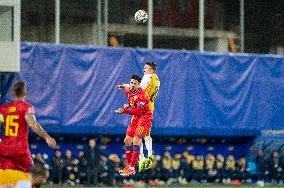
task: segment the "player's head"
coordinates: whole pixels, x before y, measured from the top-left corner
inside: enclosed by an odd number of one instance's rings
[[[36,165],[31,169],[32,179],[32,187],[35,188],[40,188],[41,186],[42,185],[46,183],[48,176],[48,172],[46,168],[42,165]]]
[[[13,97],[16,98],[25,98],[27,94],[27,92],[25,82],[21,81],[20,81],[16,83],[15,83],[13,87]]]
[[[133,91],[137,90],[138,89],[142,79],[140,76],[136,75],[132,75],[131,77],[130,84],[130,90]]]
[[[157,64],[154,62],[147,62],[144,66],[143,72],[145,73],[143,74],[152,74],[156,72]]]

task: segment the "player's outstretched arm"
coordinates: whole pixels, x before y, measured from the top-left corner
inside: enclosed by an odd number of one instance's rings
[[[125,89],[131,86],[128,84],[123,84],[125,83],[121,84],[119,84],[115,85],[115,88],[120,89],[126,90]]]
[[[135,115],[141,115],[142,111],[143,111],[143,107],[135,107],[137,108],[133,109],[130,110],[126,108],[120,108],[116,110],[115,109],[115,113],[119,114],[123,114],[124,112],[124,114]]]
[[[56,143],[55,139],[52,138],[42,127],[36,120],[34,116],[35,115],[29,114],[28,113],[25,117],[25,119],[27,123],[32,129],[33,131],[41,137],[44,138],[49,147],[54,148],[56,147]]]
[[[124,105],[124,109],[126,109],[130,107],[130,104],[129,103],[125,103]]]
[[[116,110],[115,109],[115,113],[120,114],[122,114],[124,110],[123,108],[120,108]]]
[[[127,87],[123,84],[118,84],[114,86],[116,87],[114,88],[121,89],[125,89]]]

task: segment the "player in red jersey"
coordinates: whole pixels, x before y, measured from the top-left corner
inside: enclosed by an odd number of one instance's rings
[[[33,106],[25,101],[26,96],[27,92],[24,82],[17,82],[13,87],[12,96],[13,94],[14,100],[11,102],[7,103],[0,106],[0,121],[2,120],[1,124],[4,126],[2,140],[0,144],[0,169],[4,174],[6,170],[17,170],[28,174],[30,173],[30,169],[33,165],[28,143],[28,130],[30,126],[35,133],[36,133],[41,137],[45,139],[46,142],[50,147],[55,148],[56,146],[56,141],[52,137],[47,134],[41,126],[36,120],[35,115],[35,111]],[[29,182],[23,182],[23,185],[17,187],[29,187],[30,180],[24,179]]]
[[[122,170],[120,171],[121,175],[126,176],[130,175],[135,174],[135,166],[138,160],[140,152],[140,146],[143,138],[149,133],[151,126],[153,115],[152,111],[149,106],[149,100],[146,94],[143,89],[139,87],[141,81],[141,77],[136,75],[132,75],[130,82],[130,87],[123,88],[125,92],[128,98],[128,103],[124,105],[124,108],[118,108],[115,112],[119,114],[125,113],[126,114],[133,115],[131,122],[126,131],[126,136],[124,140],[125,146],[125,153],[127,162],[127,166]],[[123,89],[118,87],[118,89]]]

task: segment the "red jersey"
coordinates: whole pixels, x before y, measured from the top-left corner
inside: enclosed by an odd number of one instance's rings
[[[18,155],[29,154],[30,152],[28,142],[28,131],[29,127],[25,120],[25,116],[28,114],[33,114],[35,113],[34,108],[32,105],[22,100],[17,100],[19,101],[14,101],[1,105],[0,106],[0,112],[4,117],[4,123],[1,125],[4,126],[2,141],[0,145],[0,155],[5,156],[14,156]]]
[[[129,103],[129,105],[132,109],[131,110],[127,109],[124,109],[124,113],[132,115],[140,116],[152,114],[152,112],[149,106],[149,100],[145,92],[142,88],[140,88],[136,91],[135,92],[131,92],[129,88],[126,88],[125,90],[125,94],[127,95]]]

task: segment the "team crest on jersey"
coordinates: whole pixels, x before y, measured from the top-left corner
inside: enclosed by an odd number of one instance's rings
[[[9,108],[9,112],[16,112],[16,108],[17,107],[13,106]]]
[[[130,101],[129,104],[131,108],[135,107],[135,105],[134,101]]]
[[[145,103],[144,102],[140,102],[137,106],[141,106],[141,107],[145,106]]]

